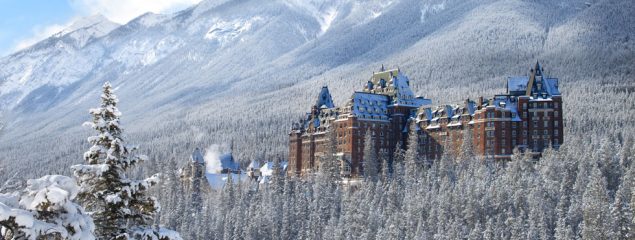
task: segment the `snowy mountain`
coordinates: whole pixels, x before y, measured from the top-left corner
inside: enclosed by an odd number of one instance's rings
[[[189,156],[190,147],[235,141],[239,160],[244,161],[258,154],[285,155],[287,135],[291,120],[301,115],[317,95],[321,86],[327,83],[336,103],[344,102],[381,64],[400,67],[409,77],[417,94],[430,98],[437,104],[501,92],[504,76],[525,74],[535,60],[541,60],[547,72],[560,78],[565,92],[578,82],[627,84],[634,74],[635,4],[631,1],[603,0],[594,1],[446,0],[347,0],[210,1],[173,14],[145,14],[120,27],[101,16],[89,17],[29,48],[0,59],[0,121],[6,124],[0,135],[0,152],[6,153],[0,162],[17,166],[16,159],[48,163],[53,168],[80,161],[79,149],[71,147],[85,138],[80,124],[89,118],[86,110],[97,103],[99,88],[104,81],[111,81],[120,99],[128,134],[163,156]],[[58,162],[40,153],[52,151]],[[27,151],[32,144],[43,147]],[[59,139],[53,146],[50,139]]]

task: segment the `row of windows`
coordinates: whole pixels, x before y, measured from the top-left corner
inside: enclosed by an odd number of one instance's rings
[[[531,108],[552,108],[553,105],[553,108],[557,108],[559,107],[559,103],[558,102],[554,102],[553,104],[549,102],[546,102],[542,103],[531,103]],[[523,109],[527,109],[527,103],[523,103]]]

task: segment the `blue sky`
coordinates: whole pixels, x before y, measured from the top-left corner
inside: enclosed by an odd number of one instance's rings
[[[0,56],[5,56],[15,51],[29,46],[61,30],[79,18],[96,14],[101,14],[112,21],[122,24],[146,12],[164,13],[173,12],[194,5],[201,0],[0,0]]]
[[[39,31],[43,31],[46,27],[66,22],[74,16],[74,12],[67,0],[0,0],[0,55],[5,55],[18,45],[20,41],[33,37]]]

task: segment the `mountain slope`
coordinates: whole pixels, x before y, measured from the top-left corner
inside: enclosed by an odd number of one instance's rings
[[[564,91],[602,84],[632,85],[634,72],[634,17],[630,14],[635,4],[629,1],[518,1],[398,0],[390,1],[265,1],[245,0],[241,1],[208,1],[171,15],[145,14],[125,25],[110,29],[112,25],[102,19],[93,24],[80,24],[83,33],[78,30],[61,33],[16,54],[0,59],[0,108],[6,127],[0,134],[0,150],[6,157],[0,161],[18,168],[16,160],[23,158],[60,167],[79,160],[81,149],[76,148],[85,134],[79,125],[88,118],[87,109],[97,104],[99,88],[104,81],[111,81],[116,88],[130,137],[141,142],[161,157],[185,157],[192,148],[235,140],[239,158],[244,161],[257,156],[285,155],[288,128],[291,121],[308,109],[321,85],[328,84],[337,104],[341,104],[382,64],[401,68],[410,78],[415,91],[439,104],[504,91],[503,79],[509,75],[525,74],[533,62],[540,60],[549,73],[560,78]],[[36,150],[26,151],[32,145],[44,145]],[[52,152],[60,162],[53,161],[47,152]],[[47,142],[51,139],[60,139],[53,145]]]

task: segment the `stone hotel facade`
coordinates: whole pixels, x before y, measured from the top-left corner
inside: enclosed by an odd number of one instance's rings
[[[391,154],[397,146],[406,147],[409,133],[418,134],[421,156],[430,159],[439,158],[444,151],[459,151],[466,138],[471,140],[474,154],[496,159],[509,159],[515,148],[538,155],[548,146],[557,148],[563,143],[562,100],[558,87],[558,79],[544,76],[542,67],[537,62],[528,76],[512,77],[507,78],[507,92],[488,99],[481,97],[476,101],[468,99],[460,104],[431,107],[431,100],[413,95],[408,78],[398,69],[390,70],[381,69],[367,81],[362,91],[354,92],[351,98],[341,107],[335,107],[327,87],[323,86],[316,102],[300,122],[294,123],[289,136],[289,158],[288,173],[302,175],[309,173],[317,168],[320,160],[326,153],[326,148],[329,144],[329,139],[336,139],[337,155],[341,163],[342,174],[348,176],[359,176],[362,172],[364,138],[368,130],[377,152]],[[332,138],[328,136],[331,130],[335,130]]]

